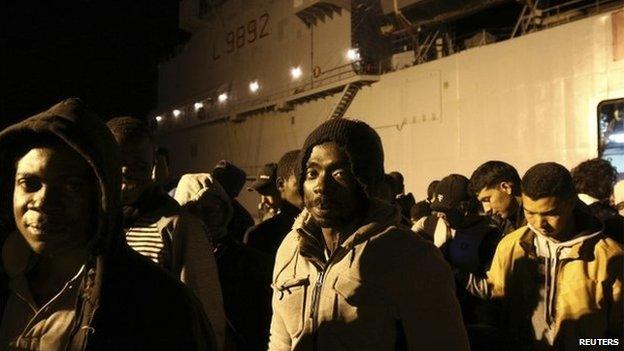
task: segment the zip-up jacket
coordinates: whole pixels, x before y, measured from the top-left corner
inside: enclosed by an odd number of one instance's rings
[[[620,245],[599,231],[585,231],[566,242],[556,243],[535,233],[529,226],[524,226],[503,238],[499,244],[486,279],[478,281],[473,275],[470,279],[468,289],[481,297],[499,300],[503,308],[503,328],[508,345],[505,349],[520,350],[550,349],[563,350],[578,350],[580,338],[622,338],[624,334],[622,291],[624,253]]]
[[[125,242],[122,229],[120,199],[121,179],[119,151],[108,128],[77,99],[68,99],[43,112],[10,127],[0,133],[0,185],[5,192],[15,178],[12,173],[13,153],[44,135],[56,138],[82,156],[90,166],[96,178],[100,195],[97,206],[97,222],[93,229],[91,257],[85,263],[85,274],[80,283],[80,290],[68,344],[64,350],[215,350],[214,337],[191,292],[179,282],[147,259],[129,248]],[[12,293],[7,284],[8,278],[4,267],[0,267],[0,313],[4,314],[8,296]],[[4,245],[7,233],[0,233],[0,245]],[[1,211],[8,211],[7,202],[2,202]],[[0,345],[1,350],[8,346]]]
[[[416,350],[468,350],[467,336],[461,318],[459,306],[454,294],[454,284],[450,268],[435,246],[418,237],[407,228],[400,225],[400,213],[396,208],[373,198],[370,202],[367,215],[359,228],[345,239],[328,258],[325,252],[321,232],[305,209],[278,249],[273,278],[273,311],[269,350],[373,350],[377,351],[401,349]]]

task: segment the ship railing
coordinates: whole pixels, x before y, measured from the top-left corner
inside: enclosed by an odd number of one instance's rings
[[[234,98],[225,104],[220,104],[212,99],[206,97],[217,94],[215,89],[179,104],[182,118],[174,118],[163,112],[167,119],[153,125],[158,128],[175,129],[189,127],[199,124],[231,119],[235,120],[239,117],[263,112],[272,109],[277,105],[286,103],[291,100],[299,99],[309,93],[322,92],[324,87],[335,88],[340,82],[352,80],[359,75],[369,76],[381,74],[381,63],[366,63],[362,61],[356,61],[341,65],[319,72],[302,82],[284,85],[272,91],[266,92],[257,97],[238,100]],[[201,110],[194,110],[193,106],[196,101],[205,101]],[[194,114],[195,118],[188,118]]]

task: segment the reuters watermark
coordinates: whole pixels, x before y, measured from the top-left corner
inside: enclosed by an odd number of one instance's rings
[[[581,338],[578,342],[579,347],[580,346],[617,346],[622,345],[622,343],[620,339],[614,338]]]

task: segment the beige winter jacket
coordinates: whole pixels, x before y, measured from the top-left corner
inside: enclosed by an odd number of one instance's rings
[[[304,210],[295,222],[293,230],[286,236],[277,253],[273,282],[273,311],[269,350],[394,350],[401,344],[410,350],[468,350],[467,336],[461,319],[459,306],[454,294],[454,284],[450,268],[433,245],[417,237],[407,228],[399,225],[400,212],[389,204],[372,199],[364,225],[342,242],[326,263],[320,229],[313,224],[309,214]]]

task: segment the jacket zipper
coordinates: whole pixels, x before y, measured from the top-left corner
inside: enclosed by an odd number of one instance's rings
[[[323,282],[325,271],[320,271],[319,276],[315,285],[313,293],[312,308],[311,312],[312,324],[312,331],[315,332],[317,327],[318,311],[319,304],[320,300],[320,295],[321,289]]]
[[[313,350],[317,350],[317,334],[318,312],[320,300],[320,294],[325,274],[324,270],[319,272],[319,276],[316,282],[314,287],[312,304],[311,311],[312,327],[313,345]]]

